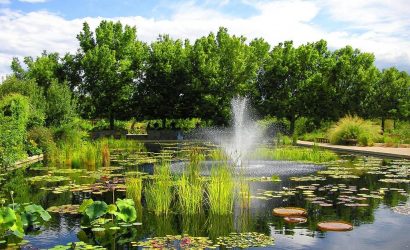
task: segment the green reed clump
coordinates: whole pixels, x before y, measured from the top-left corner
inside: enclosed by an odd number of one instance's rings
[[[218,215],[228,214],[232,212],[234,200],[234,180],[233,175],[228,165],[225,164],[217,166],[213,166],[211,173],[211,178],[207,186],[207,194],[210,212],[214,214],[220,214]]]
[[[224,150],[218,149],[214,149],[216,150],[212,150],[209,154],[210,159],[211,159],[215,161],[228,161],[228,159],[227,155],[222,151]]]
[[[203,185],[201,180],[192,181],[194,182],[189,181],[189,177],[187,175],[183,174],[177,182],[177,190],[179,206],[182,213],[191,215],[200,213],[202,209],[203,195]]]
[[[141,152],[145,151],[145,147],[143,143],[139,141],[135,140],[127,140],[127,139],[123,137],[119,139],[116,139],[112,138],[108,139],[108,145],[110,149],[116,150],[120,150],[128,152]]]
[[[148,209],[152,211],[157,215],[163,214],[167,215],[169,212],[172,200],[173,200],[173,193],[172,188],[173,184],[172,179],[170,167],[170,162],[163,162],[159,165],[156,165],[154,171],[153,179],[152,183],[148,184],[145,189],[145,195]]]
[[[282,160],[297,161],[319,163],[324,162],[333,161],[338,159],[337,154],[331,151],[327,150],[319,149],[315,147],[313,148],[302,148],[298,147],[286,146],[287,147],[269,148],[259,148],[254,151],[251,155],[251,159],[274,160]]]
[[[130,199],[134,200],[135,204],[139,204],[141,203],[142,191],[142,178],[139,176],[135,176],[137,177],[127,177],[126,180],[125,185],[126,183],[126,197]]]

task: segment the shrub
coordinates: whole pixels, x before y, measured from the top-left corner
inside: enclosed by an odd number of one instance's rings
[[[34,141],[42,151],[45,155],[46,161],[48,157],[48,156],[54,152],[55,152],[56,148],[56,143],[54,142],[53,135],[52,131],[48,128],[44,127],[34,127],[28,131],[28,140],[30,141]]]
[[[379,137],[379,126],[375,125],[356,116],[346,116],[338,121],[333,127],[329,129],[328,133],[329,135],[329,139],[332,144],[346,144],[348,140],[356,140],[360,145],[365,146],[372,145],[375,139]]]
[[[10,166],[20,159],[26,156],[25,146],[26,136],[26,130],[29,114],[29,104],[27,98],[19,94],[10,94],[2,99],[0,102],[0,166]]]

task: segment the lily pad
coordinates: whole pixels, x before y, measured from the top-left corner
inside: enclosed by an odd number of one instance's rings
[[[353,225],[347,222],[343,221],[324,221],[326,222],[321,222],[317,224],[318,228],[322,231],[349,231],[353,229]]]

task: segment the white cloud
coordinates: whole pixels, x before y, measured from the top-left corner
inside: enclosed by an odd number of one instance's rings
[[[110,20],[119,20],[123,23],[137,26],[139,39],[149,42],[155,40],[159,34],[169,34],[175,38],[185,38],[194,39],[206,35],[211,31],[216,32],[221,25],[227,27],[231,33],[238,35],[244,35],[249,39],[257,37],[262,37],[273,45],[285,40],[293,40],[297,45],[322,39],[327,40],[330,48],[339,48],[349,44],[362,50],[375,53],[379,65],[398,65],[409,68],[410,64],[410,21],[406,13],[410,12],[405,0],[395,0],[385,4],[383,0],[348,1],[326,0],[306,1],[301,0],[283,1],[259,1],[243,0],[258,10],[258,14],[250,17],[244,18],[230,16],[213,9],[206,8],[191,2],[174,4],[173,13],[169,18],[163,19],[146,18],[139,16],[114,18]],[[9,66],[12,56],[38,56],[43,50],[62,53],[75,52],[78,46],[76,35],[81,31],[83,21],[89,22],[94,29],[103,18],[87,18],[68,20],[53,13],[42,11],[24,13],[12,10],[0,10],[0,29],[2,33],[0,40],[0,76],[10,72]],[[322,12],[327,12],[333,22],[342,22],[344,26],[343,30],[327,31],[320,27],[320,23],[314,23],[314,18]],[[361,32],[356,34],[354,30],[360,28]]]
[[[10,0],[0,0],[0,4],[9,4],[10,2]]]

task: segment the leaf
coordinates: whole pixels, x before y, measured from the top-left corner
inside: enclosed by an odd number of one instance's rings
[[[120,211],[115,213],[116,217],[120,220],[121,220],[125,222],[132,222],[136,220],[137,216],[136,211],[134,205],[134,201],[130,199],[123,199],[125,200],[118,199],[116,203],[118,207],[119,210]]]
[[[15,223],[17,219],[16,214],[14,210],[8,207],[4,207],[0,209],[0,226],[1,226],[7,229],[11,228]]]
[[[107,204],[103,201],[95,201],[94,203],[87,207],[87,208],[85,211],[86,214],[89,218],[92,221],[100,217],[106,213],[107,211]]]
[[[115,213],[117,210],[117,206],[114,204],[110,204],[109,206],[108,204],[107,211],[110,215],[111,214],[115,214]]]
[[[85,211],[88,207],[94,203],[95,202],[91,199],[85,199],[80,206],[78,211],[81,213],[85,212]]]
[[[51,218],[50,214],[46,211],[44,210],[42,206],[38,205],[36,205],[32,204],[25,207],[26,214],[27,213],[32,214],[32,215],[37,213],[38,214],[39,214],[41,218],[45,221],[49,221]]]

